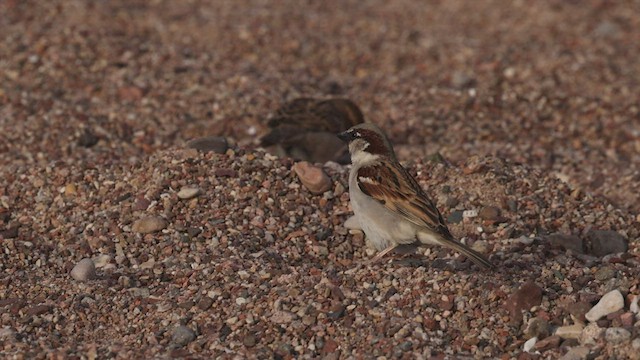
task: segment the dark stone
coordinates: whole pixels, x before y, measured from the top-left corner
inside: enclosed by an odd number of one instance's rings
[[[483,220],[487,220],[492,221],[497,220],[500,216],[500,209],[496,207],[492,206],[487,206],[483,208],[478,212],[478,216]]]
[[[257,341],[256,337],[252,334],[247,334],[243,339],[243,345],[245,345],[247,347],[252,347],[256,345]]]
[[[220,177],[235,177],[237,176],[237,172],[235,170],[231,169],[222,168],[218,168],[214,171],[214,175]]]
[[[628,249],[628,240],[618,233],[610,230],[592,230],[587,233],[587,239],[589,242],[589,253],[596,256],[601,257],[609,254],[626,252]]]
[[[586,323],[585,315],[592,307],[591,303],[584,301],[579,301],[579,302],[568,305],[567,309],[570,314],[580,322]]]
[[[463,219],[463,211],[461,210],[456,210],[452,212],[448,215],[447,222],[451,224],[455,224],[460,223]]]
[[[342,304],[337,304],[333,306],[332,306],[330,310],[327,314],[327,317],[335,320],[340,318],[344,316],[346,312],[346,307]]]
[[[527,327],[526,332],[527,338],[537,337],[539,339],[543,339],[549,336],[549,323],[544,319],[540,317],[536,317],[531,319]]]
[[[522,311],[540,305],[542,300],[543,290],[533,282],[529,281],[521,286],[518,290],[513,293],[506,302],[505,306],[509,313],[512,323],[519,324],[522,322]]]
[[[19,233],[19,228],[18,226],[14,226],[0,231],[0,238],[9,239],[18,237]]]
[[[209,309],[212,305],[214,301],[213,299],[208,296],[203,296],[197,304],[197,306],[200,310],[205,311]]]
[[[87,129],[86,128],[78,138],[78,145],[84,147],[88,148],[92,147],[98,143],[99,139],[91,130]]]
[[[557,348],[560,345],[561,339],[559,336],[553,335],[555,336],[550,336],[544,339],[539,341],[534,345],[534,349],[538,351],[545,351],[553,348]]]

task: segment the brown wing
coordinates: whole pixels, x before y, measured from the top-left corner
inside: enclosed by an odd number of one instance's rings
[[[363,192],[375,199],[389,209],[403,215],[410,221],[419,226],[423,226],[441,235],[447,240],[453,239],[440,213],[434,204],[412,176],[399,164],[394,162],[392,166],[376,165],[360,168],[357,175],[358,185]]]
[[[359,123],[364,121],[363,115],[355,103],[347,99],[338,99],[320,100],[309,98],[299,98],[285,104],[277,110],[272,118],[268,121],[268,126],[273,128],[285,125],[292,126],[310,131],[325,131],[335,133],[344,131]]]

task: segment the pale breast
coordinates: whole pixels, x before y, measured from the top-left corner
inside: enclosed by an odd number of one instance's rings
[[[382,250],[393,244],[409,244],[416,241],[416,226],[406,220],[400,215],[388,209],[383,205],[362,192],[357,185],[354,174],[356,172],[352,172],[349,183],[351,203],[354,213],[359,219],[360,223],[368,241],[378,250]]]

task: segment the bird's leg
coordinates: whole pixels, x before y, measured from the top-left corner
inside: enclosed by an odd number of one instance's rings
[[[370,260],[370,264],[373,264],[377,262],[381,259],[387,254],[392,251],[395,250],[398,245],[396,244],[389,246],[380,252]]]

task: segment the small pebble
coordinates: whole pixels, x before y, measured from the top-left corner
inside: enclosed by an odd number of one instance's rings
[[[200,189],[196,186],[185,186],[181,188],[181,190],[176,194],[179,198],[184,200],[191,199],[199,195],[200,193]]]
[[[490,221],[497,220],[500,216],[500,209],[496,207],[492,206],[485,206],[487,207],[483,207],[478,213],[478,215],[481,219]]]
[[[592,308],[591,304],[585,301],[580,301],[580,302],[569,304],[567,309],[569,313],[574,319],[574,321],[584,324],[586,321],[585,314]]]
[[[295,318],[296,320],[297,316],[291,312],[287,311],[279,310],[281,311],[277,311],[271,316],[271,321],[277,324],[284,324],[291,323]]]
[[[176,327],[173,331],[172,336],[172,343],[177,346],[181,347],[185,346],[196,339],[196,335],[192,329],[186,326],[181,325]]]
[[[598,340],[602,335],[603,329],[599,327],[596,323],[589,323],[583,330],[579,340],[581,344],[588,345],[592,345],[596,344]]]
[[[640,351],[640,336],[632,341],[632,347],[635,351],[636,350]]]
[[[311,193],[316,195],[321,194],[331,189],[332,182],[326,173],[320,168],[310,164],[309,162],[302,161],[295,164],[292,168],[302,183]]]
[[[203,296],[197,304],[197,306],[200,310],[205,311],[209,309],[212,305],[214,302],[214,301],[211,297],[207,296]]]
[[[540,317],[535,317],[530,320],[525,331],[526,336],[530,338],[534,338],[542,339],[546,338],[549,334],[549,325],[548,321]]]
[[[488,253],[489,249],[488,242],[483,240],[477,240],[479,241],[475,241],[471,247],[474,250],[482,254]]]
[[[530,352],[534,347],[538,339],[537,337],[533,337],[525,342],[523,346],[523,351],[526,352]]]
[[[521,287],[510,296],[506,303],[506,307],[510,315],[512,323],[520,323],[522,320],[522,311],[531,309],[534,306],[539,306],[542,300],[543,290],[533,282],[529,281],[521,286]]]
[[[247,347],[252,347],[256,345],[256,339],[255,335],[251,334],[247,335],[243,338],[243,345]]]
[[[462,217],[465,218],[474,218],[478,216],[478,211],[474,209],[470,209],[472,210],[464,210],[462,214]]]
[[[579,347],[574,347],[569,349],[569,350],[565,355],[558,359],[561,360],[582,360],[586,359],[590,352],[590,348],[582,346],[577,346]]]
[[[615,275],[615,270],[611,267],[607,266],[599,269],[598,270],[594,275],[595,279],[599,281],[605,281],[610,279],[614,277]]]
[[[168,225],[167,221],[163,218],[156,216],[150,216],[140,219],[133,224],[132,229],[134,232],[144,234],[156,232],[165,229]]]
[[[610,343],[615,344],[619,344],[625,342],[631,338],[631,333],[627,330],[623,328],[619,327],[614,327],[612,328],[607,328],[605,331],[605,340]]]
[[[576,339],[580,338],[581,334],[582,334],[583,326],[579,324],[573,324],[575,325],[564,326],[557,328],[554,334],[564,339]]]
[[[96,268],[102,268],[104,267],[111,262],[112,258],[112,256],[106,254],[102,254],[93,258],[93,261]]]
[[[553,335],[555,336],[550,336],[542,340],[538,341],[535,345],[535,349],[538,351],[545,351],[549,349],[556,348],[559,346],[562,339],[558,336]]]
[[[633,325],[634,320],[635,316],[633,313],[629,312],[622,314],[619,317],[623,327],[632,327]]]
[[[447,218],[447,222],[451,224],[455,224],[460,223],[463,219],[463,211],[461,210],[456,210],[452,212],[451,212]]]
[[[600,300],[585,316],[587,320],[592,322],[596,321],[605,316],[611,313],[618,311],[624,307],[624,299],[622,295],[619,290],[613,290],[603,296]]]
[[[76,280],[82,282],[90,280],[96,277],[96,270],[94,262],[89,258],[85,258],[78,262],[73,268],[70,273],[71,277]]]
[[[636,295],[634,295],[630,305],[630,311],[637,314],[638,313],[640,312],[640,308],[639,304],[640,296]]]

